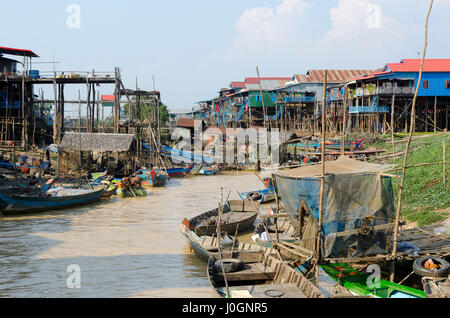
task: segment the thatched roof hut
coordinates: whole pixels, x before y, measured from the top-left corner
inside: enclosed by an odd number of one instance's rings
[[[116,134],[94,133],[84,133],[66,132],[60,146],[63,150],[70,151],[81,150],[81,151],[104,152],[124,152],[129,150],[133,141],[134,136],[130,134]]]

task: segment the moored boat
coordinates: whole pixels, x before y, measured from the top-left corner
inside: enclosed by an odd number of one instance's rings
[[[426,295],[424,291],[419,290],[406,286],[398,284],[382,279],[380,279],[378,283],[374,282],[371,287],[367,282],[370,281],[369,276],[371,274],[354,268],[348,264],[344,263],[335,263],[333,264],[321,265],[321,268],[334,280],[351,292],[354,296],[367,296],[375,298],[426,298]]]
[[[266,189],[240,193],[240,196],[244,199],[250,200],[252,201],[256,201],[262,204],[265,203],[275,200],[275,193],[273,187],[272,179],[270,178],[264,178],[263,180],[266,186]]]
[[[207,268],[207,273],[210,283],[214,289],[216,296],[222,298],[322,298],[324,297],[321,291],[300,272],[297,271],[284,262],[268,254],[251,252],[240,252],[238,257],[228,258],[225,254],[222,259],[214,257],[210,257]]]
[[[142,180],[142,185],[144,188],[157,187],[161,187],[165,186],[169,178],[169,175],[164,171],[152,169],[147,172],[143,172],[142,174],[138,174],[137,177],[140,177]]]
[[[189,220],[184,219],[180,227],[180,232],[186,240],[196,256],[200,259],[206,262],[208,261],[209,257],[218,255],[219,251],[219,246],[217,238],[217,234],[199,236],[193,231],[189,229]],[[223,232],[222,232],[220,248],[222,253],[227,255],[231,254],[236,255],[236,253],[244,251],[251,251],[258,252],[265,251],[268,249],[248,242],[240,243],[238,239]]]
[[[219,167],[217,165],[213,165],[215,166],[201,168],[198,172],[198,174],[203,175],[216,175],[219,171]]]
[[[259,204],[245,200],[231,200],[226,202],[223,208],[220,225],[222,231],[228,233],[235,233],[237,227],[241,233],[242,232],[252,226],[257,216],[257,212],[255,211],[255,207],[259,210]],[[201,214],[189,220],[188,228],[199,236],[206,235],[211,235],[216,232],[219,212],[219,207],[210,211]]]
[[[7,196],[4,194],[0,193],[0,207],[2,207],[1,212],[5,215],[25,214],[43,212],[50,210],[62,209],[91,203],[95,202],[101,198],[105,191],[105,186],[99,186],[89,190],[82,189],[53,188],[46,192],[38,195],[15,195]]]
[[[191,164],[191,165],[185,168],[168,168],[167,171],[169,177],[182,177],[188,174],[193,170],[194,166],[194,164]]]

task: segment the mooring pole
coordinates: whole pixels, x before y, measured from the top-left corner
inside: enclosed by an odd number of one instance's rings
[[[327,70],[325,70],[323,86],[322,116],[322,152],[321,156],[322,164],[322,169],[321,182],[320,193],[319,216],[318,229],[316,239],[316,283],[318,286],[319,280],[319,264],[321,256],[320,254],[321,244],[322,229],[323,205],[324,192],[325,180],[325,154],[326,120],[325,112],[327,89]]]
[[[408,156],[409,151],[412,138],[415,128],[415,109],[418,93],[420,86],[422,78],[424,60],[426,55],[428,35],[428,23],[433,4],[433,0],[431,0],[429,7],[425,25],[425,33],[424,48],[421,62],[419,75],[417,84],[415,92],[413,99],[411,111],[411,118],[409,135],[405,150],[402,172],[398,194],[398,198],[394,232],[393,243],[393,247],[391,257],[390,280],[394,283],[395,275],[395,260],[397,253],[398,235],[402,204],[402,197],[405,178]]]

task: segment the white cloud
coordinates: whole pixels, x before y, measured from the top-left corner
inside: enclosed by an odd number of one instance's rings
[[[368,57],[378,56],[380,59],[389,52],[398,52],[402,42],[404,43],[405,37],[408,33],[408,29],[396,19],[391,17],[384,12],[382,6],[375,1],[365,0],[339,0],[336,6],[330,9],[329,13],[332,27],[324,36],[317,41],[316,46],[317,51],[328,52],[333,49],[333,58],[338,59],[345,58],[349,56],[356,57],[355,62],[362,61]]]
[[[284,0],[275,9],[270,7],[259,7],[245,10],[242,16],[237,20],[236,25],[237,36],[234,41],[233,46],[227,54],[231,57],[242,56],[264,52],[265,53],[276,51],[284,44],[288,42],[293,43],[296,39],[299,30],[296,27],[296,21],[310,5],[303,0]]]
[[[301,0],[285,0],[277,7],[276,12],[279,16],[288,15],[301,15],[309,5]]]

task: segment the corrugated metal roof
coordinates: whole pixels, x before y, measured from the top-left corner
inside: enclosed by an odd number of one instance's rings
[[[0,53],[3,54],[15,55],[31,57],[39,57],[39,56],[30,50],[21,49],[4,47],[0,47]]]
[[[330,83],[340,83],[345,82],[354,78],[373,73],[375,70],[328,70],[327,81]],[[293,75],[298,83],[304,83],[302,82],[311,83],[319,83],[323,82],[324,78],[325,70],[310,70],[305,74],[299,74]]]
[[[421,64],[421,59],[402,59],[400,63],[388,63],[385,68],[386,72],[388,69],[394,72],[419,72]],[[450,72],[450,59],[425,59],[423,67],[423,72]]]
[[[245,79],[245,83],[248,84],[259,84],[259,79],[262,81],[290,81],[291,79],[291,77],[260,77],[258,80],[258,77],[248,77],[246,78]]]
[[[123,152],[129,150],[134,138],[134,135],[128,134],[116,134],[94,133],[84,133],[66,132],[64,136],[60,146],[62,149],[69,150],[94,151],[103,152],[109,151],[112,152]]]
[[[245,82],[241,82],[235,81],[233,82],[231,82],[230,86],[233,88],[245,88]]]
[[[270,90],[284,86],[284,82],[285,83],[288,81],[286,80],[261,80],[261,88],[264,90]],[[247,83],[246,85],[246,89],[249,90],[258,90],[260,89],[260,85],[258,81],[257,83],[250,83],[252,84]]]

